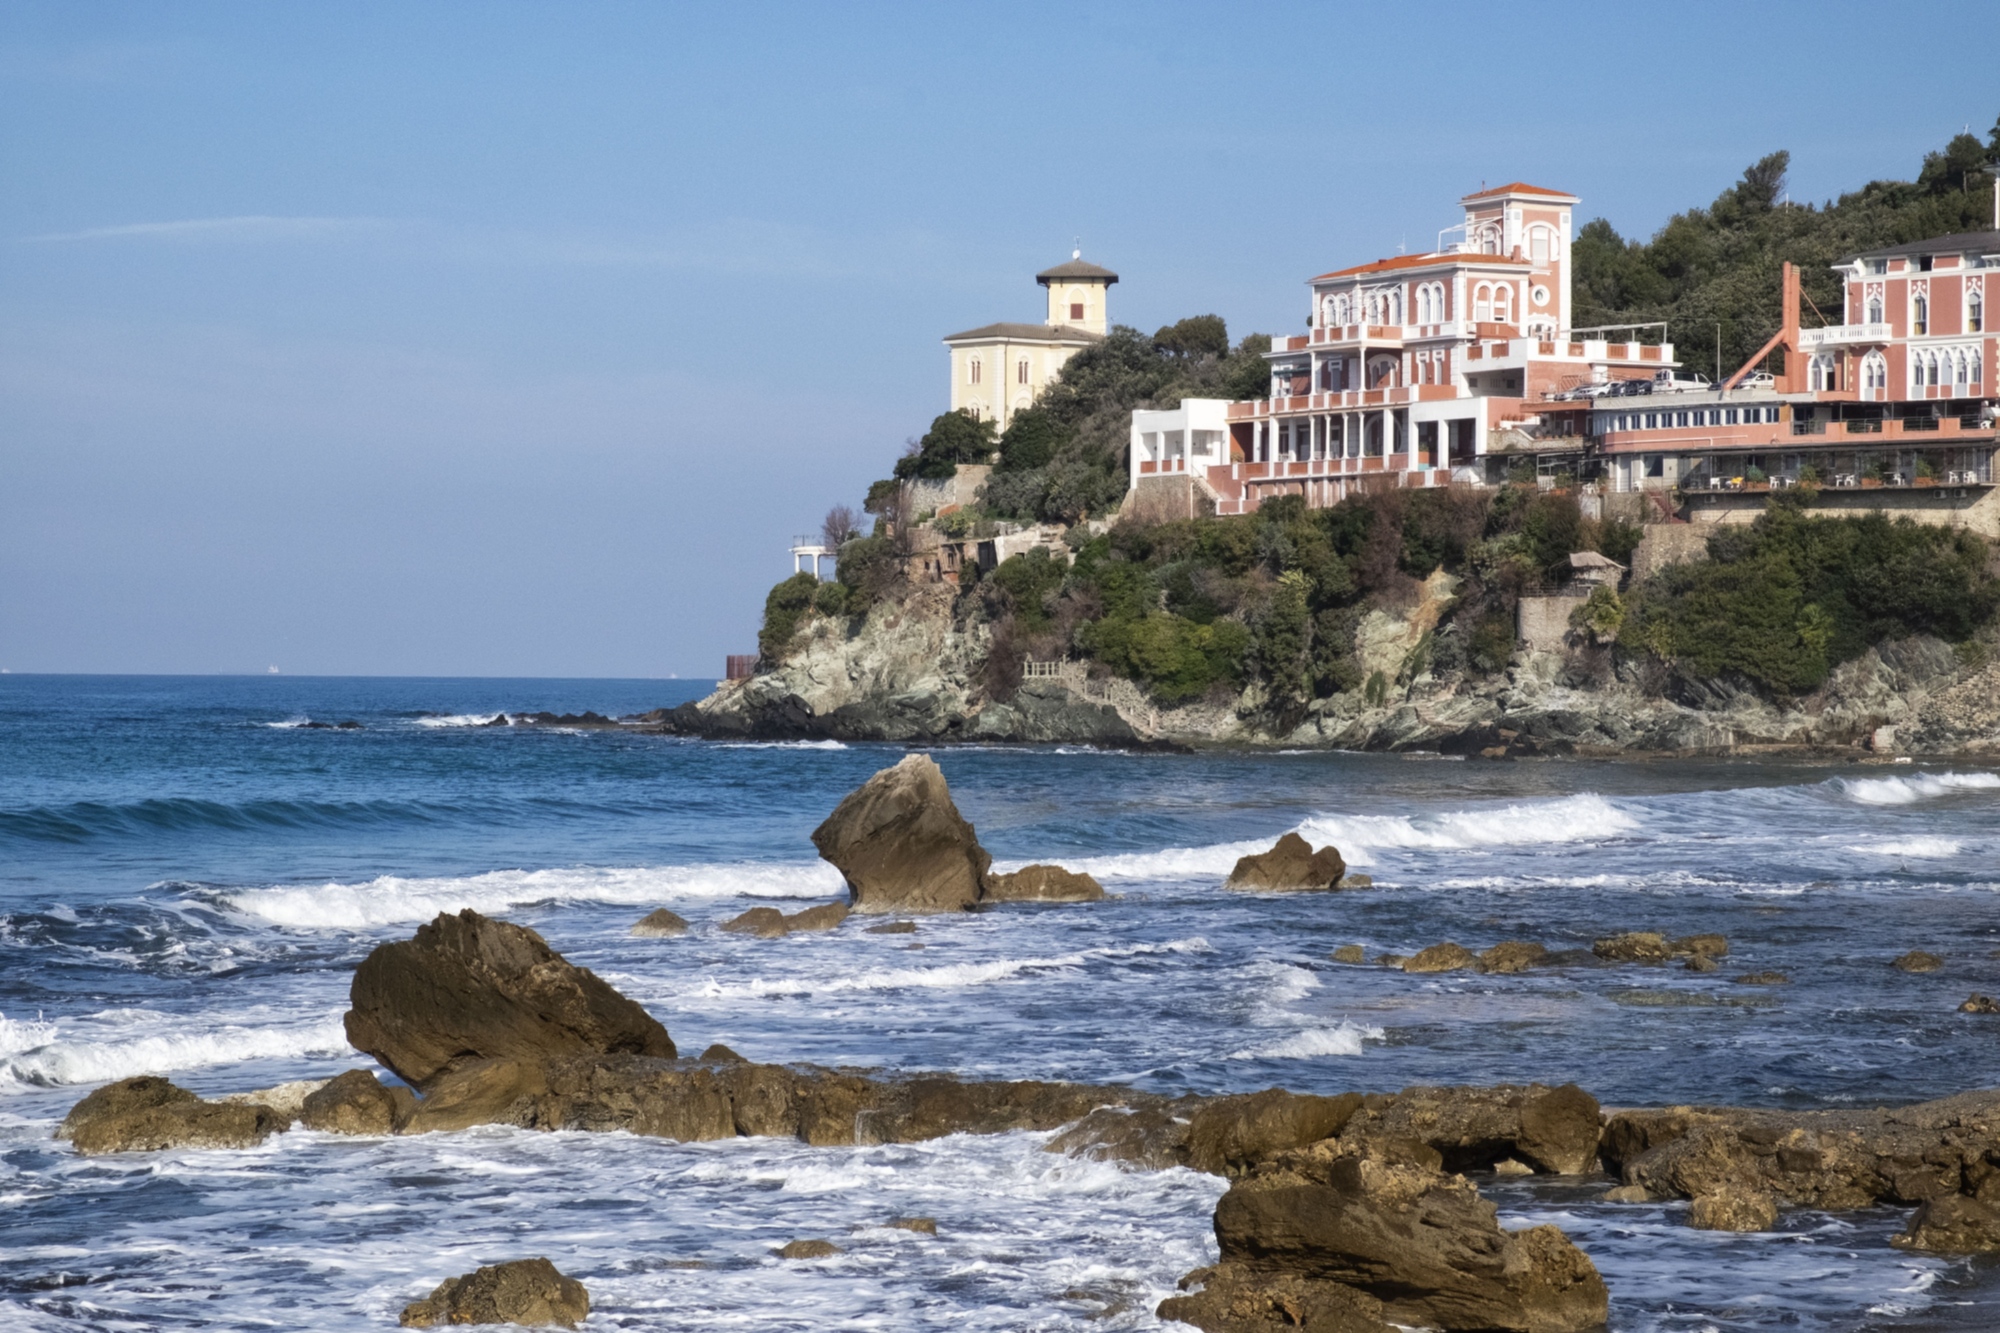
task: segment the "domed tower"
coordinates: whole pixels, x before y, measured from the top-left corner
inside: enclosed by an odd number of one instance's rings
[[[1047,324],[1053,327],[1073,327],[1102,336],[1108,332],[1107,288],[1118,281],[1118,274],[1107,269],[1081,260],[1080,249],[1073,252],[1071,261],[1038,273],[1035,278],[1048,292]]]

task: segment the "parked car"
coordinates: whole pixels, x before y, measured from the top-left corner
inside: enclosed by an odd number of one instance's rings
[[[1713,387],[1707,377],[1698,373],[1688,376],[1677,376],[1670,370],[1662,370],[1656,373],[1653,383],[1655,392],[1675,392],[1705,390]]]
[[[1738,389],[1772,389],[1775,384],[1775,379],[1769,372],[1761,371],[1754,371],[1736,384]]]
[[[1653,392],[1654,384],[1651,380],[1632,379],[1614,380],[1610,386],[1609,396],[1622,397],[1647,395]]]

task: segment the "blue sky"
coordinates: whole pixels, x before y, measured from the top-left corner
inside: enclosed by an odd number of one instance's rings
[[[1514,178],[1570,190],[1629,235],[1712,198],[1761,154],[1790,148],[1792,197],[1817,200],[1880,176],[1904,177],[1964,124],[1983,136],[2000,108],[1992,63],[1903,38],[1868,44],[1879,6],[1232,6],[1190,5],[138,4],[12,0],[0,14],[0,668],[26,671],[663,676],[718,674],[724,653],[751,650],[764,590],[789,571],[788,539],[862,492],[946,403],[945,332],[1042,311],[1032,276],[1072,247],[1121,272],[1112,317],[1148,330],[1191,313],[1222,313],[1234,334],[1299,327],[1310,273],[1433,243],[1465,191]]]

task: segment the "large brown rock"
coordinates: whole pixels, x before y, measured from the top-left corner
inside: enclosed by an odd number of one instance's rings
[[[1261,1333],[1265,1330],[1305,1330],[1309,1333],[1396,1333],[1397,1327],[1385,1320],[1380,1300],[1342,1283],[1262,1270],[1240,1264],[1224,1263],[1190,1272],[1178,1285],[1188,1294],[1165,1299],[1156,1310],[1158,1318],[1188,1324],[1211,1333]]]
[[[677,1052],[664,1026],[588,970],[570,964],[531,929],[486,918],[468,908],[455,916],[444,914],[418,929],[413,939],[378,946],[356,969],[345,1026],[349,1041],[421,1091],[460,1065],[483,1060],[531,1060],[550,1056],[599,1052],[673,1057]]]
[[[1478,958],[1468,950],[1454,942],[1446,942],[1425,948],[1402,961],[1401,969],[1409,973],[1440,973],[1464,970],[1476,966]]]
[[[1927,1201],[1918,1206],[1906,1231],[1891,1238],[1891,1244],[1900,1248],[1954,1254],[1990,1253],[2000,1250],[2000,1211],[1965,1195],[1949,1195]]]
[[[1513,1330],[1519,1333],[1569,1333],[1598,1327],[1607,1318],[1608,1292],[1591,1262],[1553,1225],[1509,1233],[1498,1226],[1496,1210],[1462,1177],[1373,1158],[1329,1155],[1325,1146],[1284,1157],[1234,1184],[1216,1207],[1215,1226],[1223,1263],[1242,1275],[1340,1284],[1375,1298],[1389,1321],[1452,1330]]]
[[[1106,895],[1100,883],[1086,873],[1072,872],[1058,865],[1034,864],[1008,874],[988,874],[982,898],[989,902],[1012,902],[1017,901],[1071,903],[1103,900]]]
[[[1595,1168],[1601,1127],[1597,1100],[1576,1086],[1500,1085],[1492,1087],[1412,1087],[1392,1096],[1369,1096],[1340,1132],[1339,1141],[1347,1152],[1366,1153],[1384,1144],[1419,1142],[1438,1153],[1446,1170],[1490,1170],[1507,1159],[1523,1163],[1542,1173],[1576,1174]]]
[[[755,906],[722,924],[721,929],[729,932],[750,934],[758,938],[779,938],[792,933],[804,933],[834,929],[846,919],[851,910],[847,904],[838,902],[821,905],[788,915],[771,906]]]
[[[93,1091],[72,1108],[56,1131],[55,1138],[70,1140],[81,1155],[134,1151],[157,1151],[175,1148],[239,1148],[252,1146],[288,1127],[291,1118],[260,1103],[210,1103],[160,1077],[144,1076],[118,1081]]]
[[[1351,1093],[1332,1097],[1296,1094],[1276,1088],[1253,1094],[1219,1098],[1206,1103],[1190,1117],[1183,1162],[1196,1170],[1223,1176],[1236,1176],[1276,1153],[1308,1146],[1338,1134],[1363,1104],[1360,1095]]]
[[[1289,891],[1338,889],[1347,869],[1337,848],[1330,846],[1315,851],[1296,831],[1282,835],[1269,852],[1244,856],[1238,860],[1224,886],[1232,889]]]
[[[974,829],[957,811],[940,768],[927,755],[915,754],[880,772],[849,794],[811,836],[821,856],[839,869],[846,880],[855,910],[866,913],[970,911],[980,900],[992,857],[978,844]]]
[[[490,1265],[441,1283],[429,1297],[406,1306],[399,1321],[402,1327],[509,1324],[522,1326],[576,1328],[590,1313],[589,1295],[583,1284],[562,1274],[546,1257]]]
[[[1545,962],[1550,953],[1540,942],[1525,941],[1502,941],[1478,955],[1478,970],[1489,974],[1512,975],[1527,971]]]

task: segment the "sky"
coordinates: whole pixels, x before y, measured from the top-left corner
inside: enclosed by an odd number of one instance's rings
[[[1044,313],[1032,274],[1081,250],[1119,273],[1111,317],[1147,331],[1192,313],[1221,313],[1234,336],[1302,328],[1307,276],[1341,265],[1433,246],[1469,190],[1516,179],[1580,194],[1579,213],[1640,237],[1718,194],[1763,153],[1789,148],[1793,199],[1823,199],[1878,177],[1911,178],[1923,155],[1968,125],[1983,137],[2000,111],[2000,72],[1915,39],[1869,46],[1866,99],[1855,79],[1856,37],[1880,23],[1877,5],[1125,5],[452,3],[299,5],[9,0],[0,9],[0,662],[5,671],[652,677],[719,675],[725,653],[753,651],[764,592],[792,569],[786,548],[837,503],[853,504],[948,402],[945,333]]]

